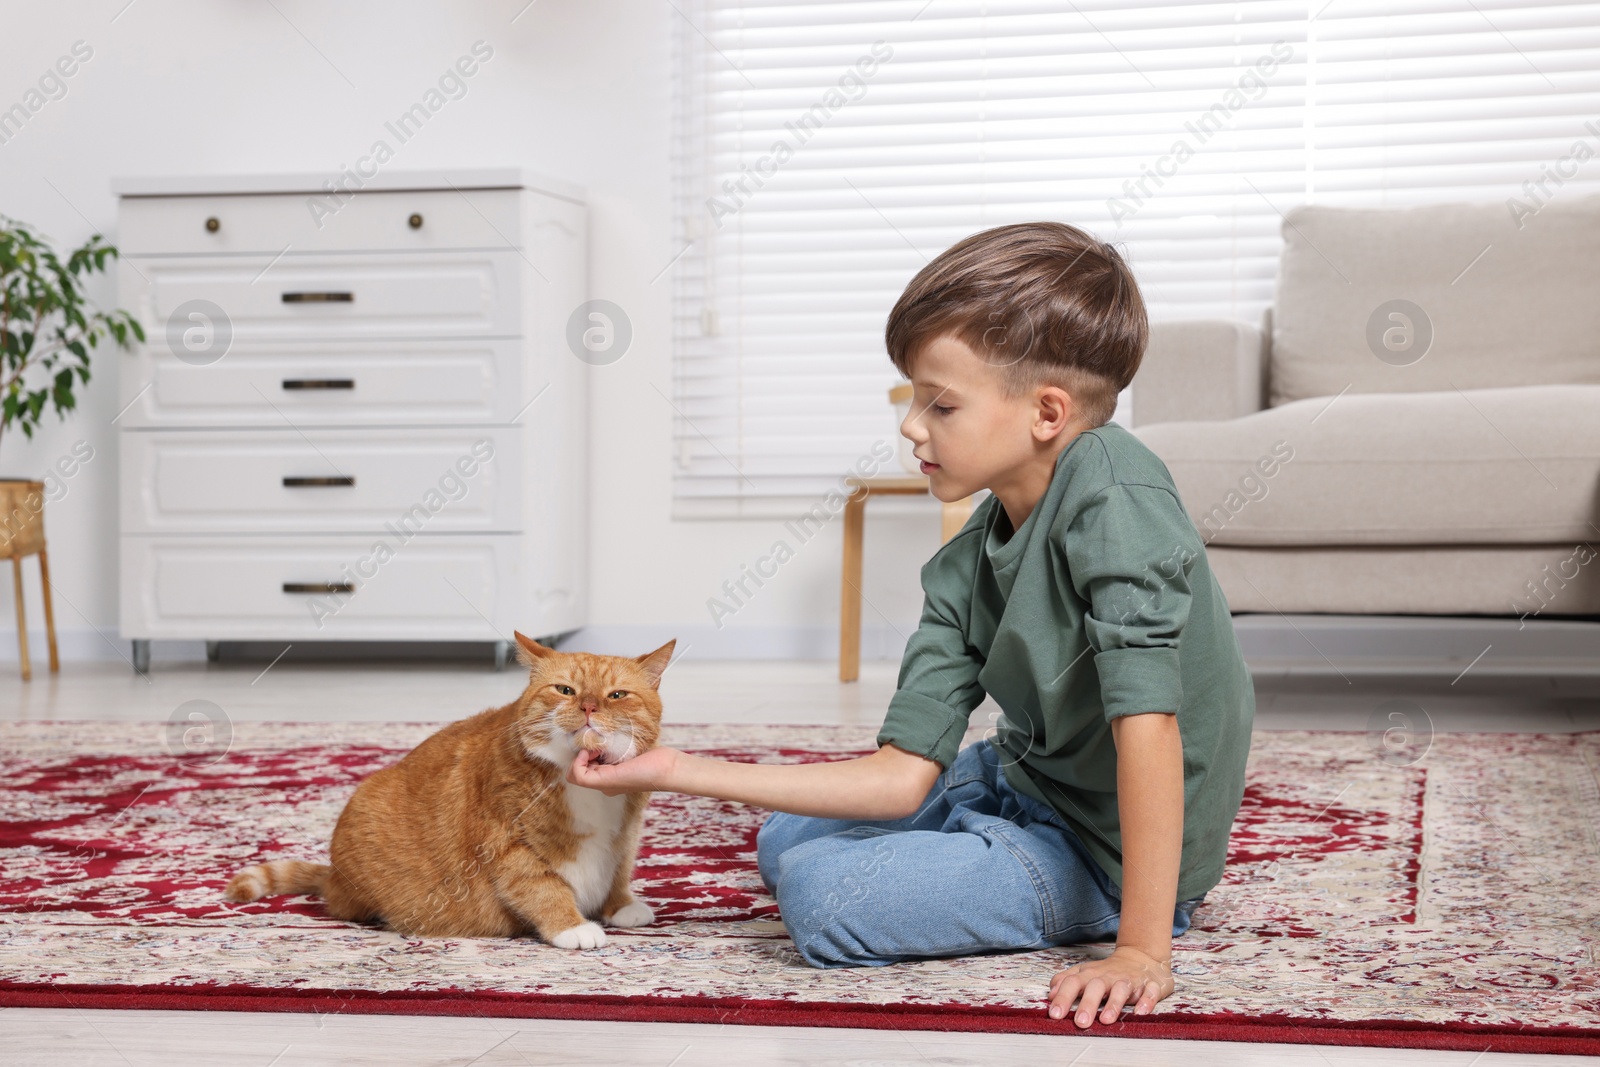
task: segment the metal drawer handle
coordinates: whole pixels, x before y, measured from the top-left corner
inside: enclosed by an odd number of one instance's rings
[[[286,390],[343,389],[347,390],[355,387],[354,379],[283,379],[282,388]]]
[[[300,583],[284,582],[282,586],[283,593],[302,594],[351,593],[355,591],[354,583],[341,582],[331,583]]]
[[[308,303],[353,303],[353,293],[348,291],[333,291],[313,292],[283,292],[281,298],[283,303],[289,304]]]
[[[282,481],[283,487],[350,487],[355,485],[355,478],[350,476],[303,477],[294,476],[283,476]]]

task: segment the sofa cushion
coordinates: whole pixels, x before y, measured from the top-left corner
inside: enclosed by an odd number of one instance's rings
[[[1519,618],[1517,630],[1563,616],[1600,615],[1600,564],[1591,539],[1590,544],[1466,545],[1251,547],[1211,546],[1206,556],[1231,612],[1329,613],[1339,615],[1511,615]],[[1314,665],[1327,667],[1319,652],[1300,635],[1291,630],[1278,632],[1285,645]],[[1573,664],[1546,634],[1541,636],[1551,663]],[[1495,640],[1496,661],[1509,647],[1508,639],[1538,638],[1533,634],[1514,633]],[[1330,657],[1347,662],[1351,653],[1328,650]],[[1482,646],[1455,664],[1458,671]],[[1567,650],[1566,656],[1582,655],[1587,649]],[[1593,646],[1577,633],[1575,643]]]
[[[1152,423],[1132,430],[1166,463],[1188,511],[1207,544],[1250,546],[1415,544],[1544,544],[1582,541],[1600,543],[1600,384],[1320,397],[1297,401],[1229,421]]]
[[[1269,405],[1349,390],[1355,393],[1431,391],[1558,383],[1600,383],[1600,195],[1582,196],[1554,189],[1542,206],[1533,197],[1486,203],[1369,210],[1315,206],[1296,207],[1286,214],[1274,309],[1269,372]]]

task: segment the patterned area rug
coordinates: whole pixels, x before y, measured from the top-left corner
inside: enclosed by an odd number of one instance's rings
[[[172,757],[164,725],[50,722],[0,724],[0,1006],[68,1006],[480,1015],[1045,1033],[1078,1032],[1044,1013],[1050,974],[1106,944],[828,971],[807,966],[794,951],[753,863],[761,809],[675,794],[657,794],[648,813],[635,889],[658,913],[651,927],[611,934],[603,950],[569,954],[533,940],[417,940],[324,918],[308,897],[227,905],[219,891],[238,867],[277,855],[321,858],[338,812],[360,778],[400,756],[436,727],[423,724],[237,724],[227,755],[207,761]],[[1441,734],[1418,762],[1395,766],[1359,732],[1257,732],[1226,876],[1175,947],[1176,992],[1153,1015],[1089,1030],[1110,1035],[1600,1054],[1600,847],[1600,735]],[[711,756],[762,763],[812,762],[871,752],[877,727],[668,725],[662,742]]]

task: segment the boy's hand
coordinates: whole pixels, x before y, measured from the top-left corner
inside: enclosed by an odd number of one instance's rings
[[[681,751],[668,747],[656,747],[618,764],[601,764],[592,762],[593,753],[586,749],[580,750],[569,769],[566,780],[571,783],[599,790],[608,796],[629,793],[670,790]]]
[[[1082,1029],[1090,1026],[1104,998],[1104,1010],[1100,1012],[1100,1022],[1107,1024],[1117,1021],[1125,1004],[1135,1000],[1135,1014],[1149,1014],[1158,1002],[1172,993],[1175,987],[1169,961],[1161,960],[1135,948],[1123,946],[1115,949],[1109,957],[1084,962],[1058,972],[1051,981],[1049,1014],[1051,1018],[1064,1018],[1081,994],[1081,1003],[1073,1022]]]

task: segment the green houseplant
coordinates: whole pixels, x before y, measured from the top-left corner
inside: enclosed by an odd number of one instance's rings
[[[128,311],[99,311],[88,302],[84,289],[85,276],[102,271],[117,251],[97,233],[63,260],[28,225],[0,214],[0,442],[7,432],[19,427],[30,440],[48,404],[62,420],[76,405],[75,386],[89,382],[91,350],[107,335],[123,348],[145,338],[142,328]],[[0,559],[31,554],[42,546],[43,481],[0,475]]]
[[[85,276],[103,270],[118,251],[97,233],[62,261],[50,246],[25,224],[0,214],[0,441],[16,425],[31,439],[48,403],[62,420],[76,405],[75,384],[87,384],[90,376],[90,350],[109,334],[121,348],[129,347],[131,338],[144,341],[143,329],[128,311],[98,311],[88,301],[83,287]]]
[[[23,223],[0,214],[0,439],[15,424],[31,439],[48,403],[62,420],[76,405],[75,386],[89,382],[90,350],[108,335],[124,348],[145,338],[140,324],[126,311],[101,312],[88,303],[82,284],[87,275],[105,270],[107,261],[118,253],[97,233],[62,261],[48,244]],[[0,559],[11,559],[21,675],[25,682],[31,678],[20,559],[36,555],[43,588],[50,671],[59,669],[43,523],[46,484],[40,480],[0,476]]]

